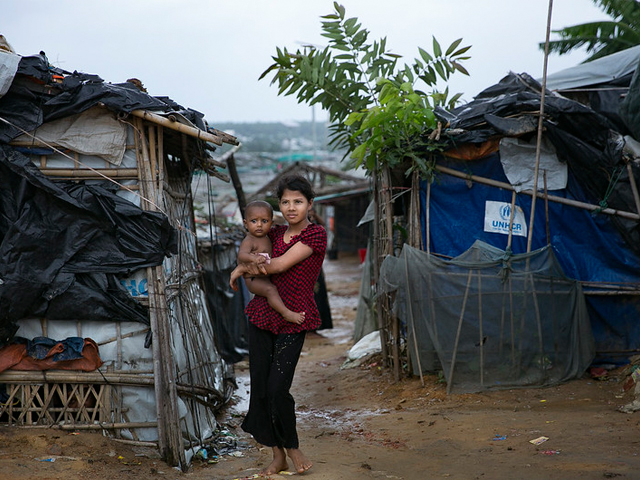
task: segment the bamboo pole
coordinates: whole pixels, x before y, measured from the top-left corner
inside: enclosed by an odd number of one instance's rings
[[[373,175],[373,187],[374,193],[373,197],[374,203],[373,242],[372,271],[372,284],[377,287],[379,283],[380,271],[381,237],[380,221],[382,208],[380,200],[380,177],[378,172]],[[374,307],[372,314],[376,315],[376,319],[381,339],[381,346],[383,361],[384,365],[388,365],[389,360],[388,343],[388,334],[384,320],[381,307],[381,301],[376,288],[374,295]]]
[[[157,130],[157,152],[158,166],[157,189],[157,198],[159,202],[164,202],[165,175],[164,160],[164,151],[163,147],[164,135],[164,129],[158,125]]]
[[[478,312],[479,334],[480,363],[480,385],[484,388],[484,347],[483,324],[482,297],[482,275],[481,270],[478,270]]]
[[[640,215],[640,196],[638,190],[637,184],[635,180],[635,176],[634,176],[632,167],[631,162],[627,162],[627,168],[629,179],[630,186],[632,191],[637,211]]]
[[[547,73],[549,46],[549,40],[551,28],[551,21],[553,0],[549,0],[548,14],[544,55],[542,85],[540,103],[540,109],[538,121],[536,152],[536,159],[534,171],[534,180],[533,191],[537,193],[538,189],[538,183],[542,138],[544,114]],[[533,195],[532,200],[530,216],[530,221],[527,244],[527,252],[531,252],[534,222],[535,218],[535,211],[537,195]]]
[[[154,373],[156,380],[154,387],[156,399],[158,431],[158,443],[161,456],[169,465],[187,468],[187,464],[184,450],[181,445],[181,435],[177,401],[177,394],[170,339],[164,284],[162,280],[163,272],[162,266],[147,268],[150,322],[153,338],[152,342]],[[147,198],[155,198],[152,202],[146,201],[140,206],[145,210],[155,211],[157,201],[157,191],[154,187],[153,177],[150,168],[149,154],[142,120],[136,120],[137,136],[136,136],[138,148],[137,163],[143,196]]]
[[[550,235],[549,209],[547,177],[547,173],[546,168],[543,172],[544,188],[545,212],[545,221],[546,231],[547,245],[551,244]]]
[[[91,178],[103,179],[104,177],[111,178],[115,178],[138,179],[138,171],[134,168],[123,168],[119,169],[113,168],[91,169],[87,169],[47,168],[39,170],[45,175],[51,177],[65,177],[86,179]]]
[[[509,225],[507,244],[507,252],[511,248],[513,233],[513,225],[515,217],[516,201],[516,193],[514,190],[512,193],[512,197],[510,210]]]
[[[431,188],[431,181],[427,180],[426,204],[425,208],[426,212],[425,214],[426,234],[426,252],[430,254],[430,210]]]
[[[455,367],[458,346],[460,338],[462,328],[462,324],[469,294],[470,286],[472,278],[472,271],[473,270],[469,269],[467,283],[459,318],[457,330],[453,348],[450,368],[449,372],[449,376],[447,380],[447,393],[448,395],[451,391],[453,380],[453,375]]]
[[[156,154],[157,154],[156,145],[156,125],[148,125],[149,156],[151,176],[150,180],[154,181],[153,180],[157,179],[157,164],[158,160]],[[156,201],[157,204],[157,198]]]
[[[422,370],[421,363],[420,354],[417,342],[417,338],[415,325],[415,321],[413,311],[413,300],[410,295],[408,295],[409,305],[409,319],[413,338],[413,342],[420,379],[422,386],[425,386]],[[408,273],[409,271],[407,257],[407,253],[408,252],[404,251],[405,269],[405,284],[409,287],[409,282]]]
[[[212,134],[191,126],[185,125],[174,120],[169,119],[145,110],[133,110],[131,114],[141,119],[143,119],[158,125],[165,127],[204,141],[213,143],[219,146],[223,146],[223,139],[216,135]]]
[[[240,211],[242,217],[244,220],[244,216],[245,208],[247,203],[245,194],[243,188],[242,183],[238,174],[236,166],[235,157],[233,153],[226,158],[226,163],[231,180],[236,193],[236,195],[238,202],[238,207]]]
[[[617,210],[609,208],[602,209],[599,205],[595,205],[551,195],[547,195],[548,200],[553,202],[562,204],[591,211],[597,211],[609,215],[613,215],[633,220],[640,221],[640,214]],[[436,165],[435,168],[440,172],[462,179],[500,188],[511,191],[515,191],[514,187],[510,184],[474,175],[470,175],[447,167]],[[530,190],[519,192],[533,197],[534,192]],[[544,193],[535,191],[535,195],[539,198],[544,198]]]
[[[156,383],[155,377],[150,375],[146,376],[141,376],[140,372],[130,374],[116,373],[103,373],[89,372],[75,373],[71,371],[47,371],[46,374],[41,371],[29,371],[7,370],[0,374],[0,382],[10,384],[55,383],[86,384],[97,384],[131,386],[155,387]],[[193,385],[176,382],[176,389],[181,393],[190,392],[205,396],[210,396],[215,395],[217,391],[204,385]]]
[[[385,229],[385,235],[387,240],[386,247],[384,254],[390,256],[394,255],[393,227],[393,203],[391,193],[391,175],[389,166],[385,165],[382,172],[383,180],[382,198],[385,211],[384,219]],[[400,381],[401,367],[399,346],[400,340],[399,338],[400,334],[399,322],[396,315],[390,315],[392,337],[393,341],[392,345],[392,349],[394,365],[394,375],[395,381]],[[385,308],[387,315],[389,312],[389,295],[382,295],[382,304]]]

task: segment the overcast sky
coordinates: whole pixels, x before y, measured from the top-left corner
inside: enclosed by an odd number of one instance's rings
[[[258,81],[259,76],[271,63],[277,46],[294,50],[306,43],[326,45],[321,33],[320,16],[334,12],[331,0],[1,0],[0,30],[17,53],[24,56],[45,52],[51,64],[67,70],[96,74],[108,82],[119,83],[133,77],[139,78],[152,95],[168,96],[182,105],[202,112],[211,126],[224,122],[284,122],[312,120],[312,107],[297,104],[295,97],[279,97],[269,78]],[[528,73],[537,78],[542,76],[544,57],[537,44],[545,39],[549,0],[342,0],[348,17],[356,17],[370,32],[370,42],[387,36],[387,47],[410,63],[418,54],[418,46],[430,51],[432,35],[445,47],[458,38],[471,47],[468,53],[472,58],[465,64],[471,77],[455,74],[448,85],[451,93],[461,92],[467,102],[483,89],[496,83],[509,71]],[[554,0],[551,30],[608,17],[589,0]],[[547,73],[552,73],[577,64],[587,57],[583,51],[567,56],[550,55]],[[315,119],[322,122],[328,116],[316,106]]]

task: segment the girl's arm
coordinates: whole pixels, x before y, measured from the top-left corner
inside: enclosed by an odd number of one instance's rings
[[[299,241],[294,245],[284,254],[278,257],[272,258],[269,264],[244,263],[239,265],[232,271],[230,279],[230,285],[233,290],[237,290],[236,279],[246,273],[253,275],[268,275],[280,273],[285,271],[309,257],[313,252],[312,248]]]

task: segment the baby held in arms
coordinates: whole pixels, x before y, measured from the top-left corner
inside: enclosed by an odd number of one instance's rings
[[[237,255],[239,263],[270,263],[272,251],[272,244],[268,234],[273,222],[273,209],[270,204],[264,201],[253,201],[246,205],[244,223],[248,233],[241,243]],[[269,305],[287,321],[296,324],[302,324],[305,318],[305,312],[293,312],[285,306],[275,286],[266,275],[258,276],[245,274],[244,277],[248,290],[252,293],[266,298]]]

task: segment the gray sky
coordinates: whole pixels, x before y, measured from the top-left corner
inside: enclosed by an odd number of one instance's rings
[[[295,50],[305,43],[325,45],[319,16],[333,12],[333,1],[327,0],[2,0],[0,30],[19,55],[29,56],[44,50],[51,64],[67,70],[96,74],[109,82],[118,83],[132,77],[140,78],[151,95],[166,95],[182,105],[203,112],[210,125],[226,121],[240,122],[303,121],[312,119],[312,107],[297,104],[295,97],[278,97],[276,87],[270,85],[270,78],[258,81],[259,76],[271,63],[277,46]],[[387,36],[387,46],[409,63],[418,55],[418,47],[431,51],[432,35],[445,47],[458,38],[472,47],[468,53],[472,57],[465,65],[471,77],[455,74],[449,82],[450,93],[464,92],[463,99],[469,101],[481,90],[496,83],[510,71],[542,77],[544,57],[537,44],[545,39],[548,10],[548,0],[342,0],[348,17],[356,17],[370,32],[369,41]],[[608,17],[589,0],[554,0],[551,30]],[[576,65],[586,57],[584,51],[567,56],[550,55],[548,74]],[[315,120],[324,121],[328,116],[316,106]]]

